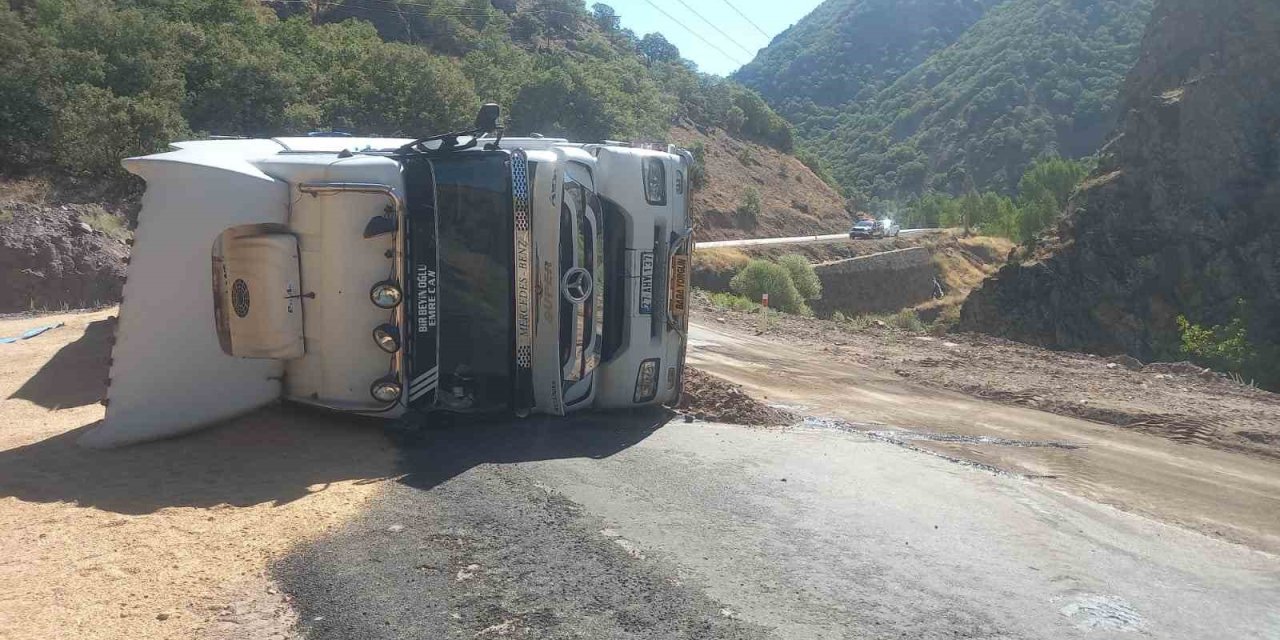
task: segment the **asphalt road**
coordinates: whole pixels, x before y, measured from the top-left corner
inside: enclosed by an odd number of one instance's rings
[[[1280,558],[1108,507],[1024,478],[945,460],[842,429],[817,427],[771,430],[667,420],[663,413],[456,426],[428,433],[402,447],[404,477],[346,528],[279,561],[274,575],[291,597],[309,638],[1280,638]]]
[[[755,246],[769,246],[807,244],[831,244],[849,242],[854,242],[847,233],[836,234],[790,237],[743,239],[718,241],[696,242],[696,248],[701,249],[727,248]],[[898,235],[907,235],[944,232],[944,229],[930,229],[902,229]]]

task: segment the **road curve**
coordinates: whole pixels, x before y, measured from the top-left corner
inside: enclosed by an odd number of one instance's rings
[[[491,638],[697,638],[701,640],[833,640],[846,638],[1159,639],[1280,637],[1280,557],[1101,504],[1108,496],[1082,496],[1021,472],[1004,473],[907,448],[863,432],[821,422],[774,430],[668,420],[670,415],[638,412],[465,424],[436,429],[401,447],[402,474],[361,519],[280,561],[274,573],[300,613],[304,635],[312,640],[358,638],[486,639]],[[769,344],[698,325],[692,335],[691,361],[764,390],[771,398],[815,407],[829,400],[817,377],[845,383],[843,405],[879,408],[885,429],[918,427],[922,415],[903,388],[876,387],[868,371],[807,370],[822,356],[813,352],[798,367],[790,345]],[[958,421],[996,424],[1011,408],[943,393]],[[1079,457],[1106,452],[1082,431],[1056,434],[1085,449],[1060,451]],[[1026,419],[1057,420],[1046,414],[1016,409]],[[853,397],[855,390],[880,395],[879,403]],[[1240,472],[1267,475],[1271,469],[1251,467]]]

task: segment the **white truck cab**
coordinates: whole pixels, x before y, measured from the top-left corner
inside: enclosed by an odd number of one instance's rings
[[[587,408],[614,409],[676,402],[681,392],[687,341],[689,255],[692,247],[687,178],[690,154],[666,145],[585,144],[546,138],[502,138],[500,129],[480,123],[476,130],[421,139],[310,137],[192,141],[174,144],[175,151],[125,160],[125,168],[147,180],[116,332],[105,421],[82,440],[90,446],[112,446],[178,434],[284,399],[336,410],[394,418],[409,414],[498,412],[563,414]]]

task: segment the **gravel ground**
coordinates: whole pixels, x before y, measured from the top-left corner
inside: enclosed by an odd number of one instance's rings
[[[268,576],[268,561],[293,546],[337,528],[361,510],[396,471],[394,448],[375,423],[286,407],[271,408],[185,438],[108,451],[87,450],[74,444],[79,435],[101,418],[113,310],[0,319],[0,336],[12,336],[34,326],[64,322],[64,326],[27,341],[0,345],[0,550],[0,639],[18,639],[291,638],[295,617],[285,592]]]
[[[790,411],[770,406],[751,397],[738,385],[693,367],[686,367],[683,395],[678,409],[696,419],[725,423],[762,426],[784,426],[796,424],[802,418]]]

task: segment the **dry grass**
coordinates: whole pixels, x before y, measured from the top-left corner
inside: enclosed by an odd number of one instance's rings
[[[91,213],[80,215],[81,220],[94,229],[113,239],[120,240],[127,240],[130,236],[126,221],[120,216],[110,213],[103,209],[99,209]]]
[[[750,257],[740,249],[732,248],[722,248],[720,249],[698,249],[693,254],[693,268],[713,272],[736,271],[742,268],[750,261]]]
[[[917,305],[914,309],[938,331],[945,331],[959,320],[960,310],[969,293],[1003,265],[1008,254],[1016,245],[1005,238],[980,236],[955,239],[954,243],[944,241],[933,247],[932,263],[945,290],[945,296]]]
[[[0,201],[30,202],[32,203],[47,204],[50,200],[53,190],[52,186],[47,180],[36,178],[0,178]]]
[[[958,239],[958,243],[967,250],[978,255],[988,262],[997,263],[1003,263],[1010,250],[1016,247],[1015,243],[1007,238],[991,236],[973,236]]]
[[[947,294],[958,293],[966,294],[999,269],[1003,264],[1008,253],[1015,245],[1007,239],[991,237],[971,237],[957,240],[953,245],[942,244],[934,249],[932,261]]]

